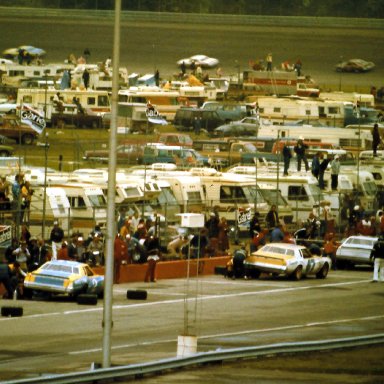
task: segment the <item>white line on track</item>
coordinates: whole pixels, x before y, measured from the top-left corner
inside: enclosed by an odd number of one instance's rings
[[[236,332],[206,335],[197,337],[200,339],[207,339],[225,337],[232,337],[236,336],[253,334],[271,332],[279,332],[285,330],[297,329],[336,324],[351,322],[364,321],[381,321],[384,317],[384,313],[383,315],[355,318],[342,319],[336,320],[312,323],[300,324],[281,327],[271,328],[258,329]],[[175,338],[171,339],[167,339],[159,341],[139,343],[133,344],[125,344],[117,346],[112,347],[113,350],[137,347],[139,346],[148,345],[163,344],[173,342],[177,342]],[[91,353],[95,353],[100,352],[103,348],[97,348],[93,349],[81,350],[69,352],[70,355],[77,355]]]
[[[284,292],[290,292],[314,289],[361,284],[369,283],[372,280],[358,280],[360,281],[349,282],[333,283],[318,285],[314,285],[298,287],[283,287],[275,289],[268,289],[260,291],[252,291],[232,293],[220,295],[206,295],[198,296],[199,300],[211,300],[235,297],[254,296],[279,293]],[[3,321],[16,320],[21,321],[33,318],[68,315],[103,311],[103,306],[99,306],[95,308],[80,309],[63,311],[64,312],[54,312],[41,314],[27,315],[17,318],[8,318],[6,317],[0,318],[0,322]],[[151,306],[155,306],[167,304],[177,304],[185,301],[185,298],[179,298],[177,299],[165,300],[153,302],[117,305],[112,306],[114,310],[120,310],[144,307]],[[195,300],[195,298],[188,298],[189,301]]]

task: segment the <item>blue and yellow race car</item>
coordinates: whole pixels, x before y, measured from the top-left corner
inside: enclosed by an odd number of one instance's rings
[[[28,290],[40,292],[44,292],[54,294],[67,294],[71,296],[76,296],[80,294],[96,294],[100,297],[103,297],[104,287],[104,276],[98,275],[86,264],[74,261],[62,260],[50,260],[36,270],[27,274],[24,280],[24,287]]]

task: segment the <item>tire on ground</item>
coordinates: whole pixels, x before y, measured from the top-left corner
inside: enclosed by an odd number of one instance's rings
[[[4,306],[2,307],[1,308],[1,316],[6,317],[21,317],[23,314],[23,308],[21,307],[12,307]]]
[[[136,300],[146,300],[147,298],[147,291],[143,290],[127,290],[127,299]]]
[[[98,297],[97,294],[79,294],[77,297],[77,303],[83,305],[96,305],[98,301]]]

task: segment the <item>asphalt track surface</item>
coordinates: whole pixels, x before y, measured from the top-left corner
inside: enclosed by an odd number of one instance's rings
[[[294,61],[299,56],[303,63],[303,72],[312,76],[321,86],[346,89],[368,90],[371,85],[384,86],[384,52],[382,48],[384,30],[348,28],[290,28],[235,26],[203,26],[199,25],[159,24],[155,23],[132,23],[121,26],[121,65],[127,66],[129,72],[147,73],[159,69],[162,77],[167,78],[178,71],[175,63],[178,59],[200,53],[219,58],[224,74],[231,74],[248,67],[249,60],[264,58],[269,51],[273,53],[274,66],[287,59]],[[177,374],[145,379],[140,382],[151,383],[235,383],[278,383],[287,382],[314,383],[318,382],[337,383],[380,383],[383,379],[383,347],[373,347],[351,351],[314,354],[308,356],[265,359],[254,362],[238,362],[212,368],[184,371]],[[0,14],[0,50],[26,44],[41,47],[47,51],[46,62],[61,62],[71,53],[79,56],[87,46],[90,50],[92,62],[104,61],[112,52],[113,25],[102,20],[84,22],[64,20],[3,19]],[[366,74],[339,74],[334,71],[334,65],[342,58],[357,57],[376,62],[376,70]],[[376,288],[375,299],[382,309],[383,294],[381,288]],[[16,337],[17,342],[21,345],[27,341]]]
[[[175,61],[196,54],[205,54],[219,59],[224,75],[234,74],[249,68],[249,60],[264,59],[268,52],[273,53],[273,65],[279,67],[281,62],[288,60],[293,63],[299,57],[303,64],[302,73],[312,76],[323,89],[329,88],[347,90],[368,90],[371,85],[384,86],[384,56],[381,44],[384,39],[384,30],[355,28],[352,23],[350,28],[248,26],[236,25],[230,26],[156,23],[156,19],[153,23],[121,23],[120,65],[127,67],[130,73],[135,72],[140,74],[153,73],[155,69],[159,69],[161,78],[168,79],[178,71]],[[87,21],[62,19],[36,19],[31,18],[15,19],[5,18],[0,16],[0,52],[8,48],[23,45],[32,45],[46,49],[45,62],[61,62],[72,53],[79,57],[87,46],[91,53],[90,62],[101,62],[113,54],[113,24],[104,20]],[[357,57],[376,63],[376,69],[370,73],[360,74],[340,74],[333,70],[338,61]]]

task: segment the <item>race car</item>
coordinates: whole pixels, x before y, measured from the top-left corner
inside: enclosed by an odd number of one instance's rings
[[[66,294],[72,296],[77,296],[81,294],[96,294],[100,297],[103,297],[104,287],[104,276],[98,275],[86,264],[74,261],[64,260],[50,260],[36,270],[27,274],[24,280],[24,288],[31,291],[44,292],[54,294]]]
[[[209,57],[205,55],[195,55],[188,58],[185,58],[178,61],[177,64],[180,67],[184,64],[186,68],[190,68],[194,63],[195,66],[199,66],[202,68],[212,68],[216,67],[219,63],[219,59]]]
[[[244,262],[245,276],[258,278],[262,272],[267,273],[271,273],[275,275],[285,275],[299,281],[303,276],[314,275],[320,279],[324,279],[328,274],[331,264],[331,259],[328,257],[323,257],[314,255],[304,246],[286,243],[269,243],[247,257]]]
[[[356,73],[367,72],[373,69],[374,69],[375,65],[373,62],[369,62],[361,59],[350,59],[350,60],[343,62],[340,63],[336,65],[336,71],[341,72],[349,72]]]

